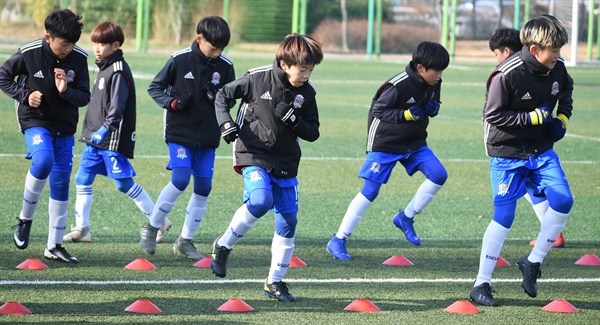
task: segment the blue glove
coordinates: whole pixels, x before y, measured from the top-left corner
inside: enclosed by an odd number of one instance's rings
[[[404,117],[406,121],[417,121],[417,122],[423,119],[424,119],[425,116],[423,112],[420,107],[416,106],[413,106],[408,109],[404,111]]]
[[[548,123],[552,120],[552,117],[549,106],[545,103],[543,103],[532,111],[528,113],[528,124],[533,125],[540,125]]]
[[[95,145],[99,145],[107,138],[110,133],[110,131],[104,126],[102,126],[102,127],[92,134],[90,141],[91,143]]]
[[[436,116],[438,113],[438,112],[440,105],[438,101],[434,98],[435,99],[432,99],[426,104],[424,112],[429,116],[432,117]]]
[[[555,142],[559,141],[560,140],[565,136],[568,122],[568,118],[563,114],[558,114],[557,117],[552,120],[549,125],[548,132],[548,136]]]

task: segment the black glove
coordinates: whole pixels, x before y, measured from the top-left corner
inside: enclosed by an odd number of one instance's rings
[[[183,109],[187,108],[190,104],[192,95],[188,94],[185,98],[181,98],[181,99],[176,98],[172,100],[169,106],[170,110],[174,112],[183,110]]]
[[[281,102],[276,105],[275,111],[275,115],[282,121],[287,125],[293,128],[297,127],[298,121],[298,116],[296,115],[293,103],[287,103]]]
[[[238,138],[239,134],[239,126],[234,122],[230,121],[224,123],[220,126],[221,134],[226,143],[228,144],[235,141]]]
[[[210,81],[208,81],[204,84],[203,88],[205,91],[206,96],[208,100],[213,104],[216,97],[216,95],[219,90],[219,88]]]

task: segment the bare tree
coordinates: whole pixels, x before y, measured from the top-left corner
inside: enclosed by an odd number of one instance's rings
[[[342,51],[345,52],[349,52],[347,34],[347,25],[348,21],[346,4],[346,0],[340,0],[341,11],[342,15],[342,25],[341,23],[342,29]]]
[[[174,38],[175,44],[181,44],[182,36],[182,27],[183,23],[182,20],[184,9],[184,0],[169,0],[169,8],[171,16],[171,23],[174,33]]]

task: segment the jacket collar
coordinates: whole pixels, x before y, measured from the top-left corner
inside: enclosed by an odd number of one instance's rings
[[[279,63],[277,59],[274,59],[273,66],[273,72],[275,81],[279,87],[285,88],[289,88],[288,86],[289,84],[287,80],[287,76],[285,71],[279,66]]]
[[[520,51],[520,55],[526,66],[533,74],[540,75],[547,75],[551,70],[542,64],[529,52],[529,48],[527,46],[523,46],[522,50]]]
[[[102,60],[96,60],[95,62],[97,66],[98,66],[100,70],[103,70],[110,66],[113,63],[122,59],[123,53],[121,49],[118,49],[112,54],[106,58]]]
[[[212,59],[206,56],[200,51],[199,46],[199,45],[196,40],[194,40],[191,46],[192,52],[198,59],[201,63],[205,64],[209,64],[214,65],[214,63]]]
[[[416,67],[413,62],[414,61],[410,61],[406,68],[406,72],[410,78],[409,78],[411,81],[416,87],[426,89],[428,86],[424,80],[419,75],[417,72]]]

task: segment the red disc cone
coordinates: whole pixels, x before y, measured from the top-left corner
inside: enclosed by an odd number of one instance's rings
[[[124,267],[127,269],[134,270],[156,270],[157,268],[145,258],[138,258],[133,261]]]
[[[575,262],[575,264],[579,265],[590,266],[600,266],[600,258],[594,254],[585,254],[585,255]]]
[[[290,262],[289,267],[306,267],[307,265],[306,263],[296,256],[293,256]]]
[[[445,311],[450,313],[465,314],[475,314],[481,312],[481,310],[479,309],[470,302],[466,300],[459,300],[454,303],[445,309]]]
[[[253,308],[242,300],[240,299],[232,298],[218,308],[217,310],[221,311],[232,312],[249,312],[254,310]]]
[[[0,307],[0,314],[13,315],[18,315],[31,314],[31,311],[24,306],[18,302],[7,302],[1,306]]]
[[[392,256],[392,257],[382,263],[382,264],[386,265],[397,266],[413,266],[414,264],[404,256]]]
[[[554,301],[550,303],[542,308],[541,308],[543,311],[567,313],[578,312],[578,309],[565,300],[554,300]]]
[[[26,270],[43,270],[48,269],[48,266],[36,258],[29,258],[17,266],[16,267],[17,269]]]
[[[125,309],[125,311],[130,312],[148,314],[157,314],[162,312],[158,307],[148,300],[137,300],[132,304]]]
[[[210,268],[210,265],[211,257],[204,257],[204,258],[200,260],[193,264],[193,266],[200,268]]]
[[[496,267],[504,267],[511,266],[511,264],[505,259],[501,257],[498,257],[497,264],[496,262]]]
[[[347,311],[366,312],[379,312],[380,308],[375,305],[367,299],[365,298],[359,298],[354,301],[346,307],[343,309]]]

